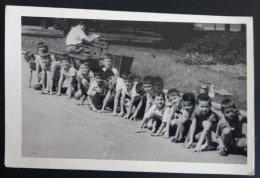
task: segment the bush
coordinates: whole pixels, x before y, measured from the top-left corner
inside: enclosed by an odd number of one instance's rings
[[[232,65],[233,64],[242,63],[246,64],[246,37],[245,33],[241,32],[208,32],[207,34],[202,37],[198,38],[196,38],[191,42],[184,44],[182,48],[180,49],[185,53],[197,53],[199,54],[196,60],[199,60],[197,59],[198,57],[202,63],[204,61],[200,58],[206,57],[203,55],[208,55],[210,59],[214,60],[216,62],[221,62],[223,63]],[[192,64],[196,64],[198,63],[193,61]]]

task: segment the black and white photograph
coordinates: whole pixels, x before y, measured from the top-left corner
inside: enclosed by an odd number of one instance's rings
[[[17,41],[6,41],[6,141],[5,164],[9,167],[104,170],[150,172],[169,172],[254,175],[254,91],[253,26],[251,17],[230,17],[166,14],[69,9],[9,6],[6,12],[6,35],[16,37]],[[21,78],[12,77],[14,73]]]

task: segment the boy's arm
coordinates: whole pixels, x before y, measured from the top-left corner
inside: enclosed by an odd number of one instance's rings
[[[125,99],[125,95],[123,92],[122,95],[120,103],[120,113],[117,115],[120,117],[122,117],[124,113]]]
[[[90,97],[89,95],[88,98],[91,108],[94,112],[98,110],[97,109],[94,105],[92,99],[91,95]]]
[[[192,146],[194,136],[196,129],[196,127],[197,119],[193,118],[192,121],[189,131],[189,135],[187,136],[189,136],[189,140],[187,144],[186,146],[185,144],[185,148],[190,148],[191,144]]]
[[[162,123],[159,128],[155,134],[154,133],[150,135],[154,136],[158,136],[162,131],[165,127],[166,126],[166,122],[162,122]]]
[[[204,126],[203,131],[202,131],[198,142],[194,150],[196,152],[201,152],[201,146],[206,137],[206,136],[211,130],[210,131],[212,124],[212,122],[208,121],[204,121]]]
[[[164,133],[164,136],[165,138],[169,138],[170,136],[170,128],[171,122],[174,117],[174,113],[176,112],[177,108],[174,106],[172,106],[171,111],[172,112],[168,115],[164,116],[166,115],[162,116],[165,117],[167,116],[169,118],[166,118],[165,135]]]
[[[64,77],[62,73],[61,74],[59,80],[58,87],[58,91],[57,95],[60,96],[61,94],[61,89],[64,81]]]
[[[114,102],[113,114],[111,115],[116,116],[117,112],[117,108],[120,94],[122,89],[118,90],[117,90],[115,95]]]
[[[135,101],[136,96],[132,96],[130,102],[129,109],[128,107],[127,113],[124,118],[127,119],[128,119],[131,113],[134,101]]]
[[[42,85],[42,90],[43,92],[46,88],[45,83],[46,76],[46,72],[43,68],[42,71],[42,83],[41,81]]]
[[[141,99],[139,102],[137,107],[134,113],[131,117],[130,119],[132,120],[136,120],[136,117],[143,104],[143,100]]]
[[[39,72],[40,74],[40,66],[39,62],[36,62],[36,71],[37,83],[41,82],[40,81]]]
[[[111,96],[111,90],[108,90],[108,91],[104,99],[103,104],[103,105],[100,112],[104,112],[105,109],[107,105],[108,101]]]

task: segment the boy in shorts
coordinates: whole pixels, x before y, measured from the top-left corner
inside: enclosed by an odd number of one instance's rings
[[[29,65],[30,70],[29,70],[30,72],[29,83],[28,87],[31,88],[31,81],[33,73],[33,71],[36,71],[36,66],[35,57],[33,53],[28,52],[24,54],[24,58]]]
[[[82,106],[85,100],[87,96],[87,92],[89,88],[91,80],[95,79],[94,78],[94,75],[92,71],[90,69],[89,64],[90,66],[89,62],[85,61],[82,61],[80,65],[79,70],[77,73],[76,80],[77,78],[78,83],[77,87],[78,91],[74,95],[76,99],[80,99],[83,95],[83,98],[81,104]]]
[[[90,101],[90,109],[95,112],[97,111],[97,109],[102,107],[103,101],[106,95],[107,91],[107,87],[102,79],[103,74],[104,72],[101,68],[97,67],[93,69],[94,77],[94,79],[90,81],[90,86],[87,92],[89,103]]]
[[[247,139],[245,135],[244,133],[243,135],[243,128],[246,124],[246,118],[239,114],[239,111],[235,105],[234,102],[229,99],[226,99],[222,101],[221,105],[221,109],[224,116],[222,117],[218,123],[216,133],[219,145],[217,149],[220,156],[225,156],[229,153],[234,153],[240,151],[242,151],[247,148]]]
[[[151,129],[151,132],[154,133],[156,132],[156,129],[158,126],[162,121],[163,115],[166,108],[165,101],[165,93],[161,90],[157,90],[155,95],[154,102],[155,104],[149,109],[147,113],[145,113],[145,114],[140,127],[142,133],[142,129],[146,126],[149,128],[147,129]],[[148,125],[148,123],[151,119],[152,120],[151,124],[153,125]]]
[[[138,82],[136,85],[136,90],[137,94],[139,94],[141,98],[136,109],[133,114],[130,118],[132,120],[136,120],[137,115],[138,116],[142,118],[147,111],[149,110],[153,103],[153,98],[152,100],[151,94],[150,94],[153,88],[153,77],[149,76],[147,76],[143,78],[142,82]]]
[[[112,73],[113,71],[115,77],[119,77],[119,72],[116,68],[115,69],[112,65],[113,56],[110,54],[108,53],[103,56],[104,60],[103,58],[103,63],[104,67],[102,69],[104,72],[108,70],[112,70]]]
[[[51,65],[51,58],[49,53],[41,53],[40,56],[39,61],[38,61],[42,71],[42,80],[41,78],[42,92],[40,93],[44,94],[48,94],[50,90],[50,81]]]
[[[63,54],[59,57],[61,64],[61,69],[59,81],[58,88],[57,96],[61,96],[61,91],[64,81],[67,80],[68,82],[68,87],[66,93],[69,99],[70,97],[71,99],[72,94],[75,90],[77,86],[77,82],[76,78],[77,74],[77,70],[72,66],[71,67],[71,62],[70,58],[67,54]]]
[[[108,69],[110,70],[106,70],[103,75],[103,78],[102,78],[108,87],[108,90],[103,102],[103,105],[100,111],[98,112],[104,113],[107,106],[108,105],[113,104],[114,99],[116,92],[116,86],[117,78],[112,70]]]
[[[181,114],[179,118],[178,119],[177,125],[177,129],[174,137],[170,139],[172,140],[170,141],[179,142],[183,142],[184,140],[184,133],[186,129],[187,131],[189,127],[191,122],[191,116],[194,110],[195,106],[195,96],[191,93],[184,93],[182,96],[181,102],[182,104],[182,109],[180,110]]]
[[[140,97],[136,92],[136,86],[134,83],[134,76],[131,74],[133,73],[125,73],[121,75],[123,80],[124,86],[121,93],[122,94],[120,102],[120,113],[117,115],[120,117],[124,117],[124,119],[129,119],[130,115],[132,115],[134,111],[133,112],[133,107],[137,100],[140,100]],[[128,111],[127,112],[125,116],[124,115],[124,110]],[[137,97],[138,95],[139,97]]]
[[[178,112],[181,108],[181,101],[180,92],[176,89],[170,89],[167,94],[167,97],[168,103],[166,103],[166,107],[165,111],[163,115],[162,123],[160,126],[160,127],[156,133],[151,136],[157,136],[162,132],[164,132],[164,138],[168,139],[170,136],[170,132],[171,128],[174,128],[177,124],[178,119],[180,115],[180,112]]]
[[[194,147],[194,152],[198,152],[210,150],[212,148],[212,144],[211,131],[215,131],[216,130],[216,126],[219,119],[219,116],[211,110],[211,99],[207,94],[203,93],[202,93],[198,95],[196,103],[196,108],[193,113],[191,117],[192,122],[189,131],[187,138],[188,143],[184,146],[189,149],[193,143],[194,137],[196,138],[194,139],[198,139],[198,144],[197,142],[195,149]],[[205,142],[204,144],[202,143]]]

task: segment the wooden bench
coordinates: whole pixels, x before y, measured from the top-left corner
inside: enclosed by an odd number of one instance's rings
[[[100,41],[100,39],[99,39],[95,40],[95,41],[91,43],[87,42],[85,42],[79,46],[87,48],[92,47],[100,49],[100,53],[99,55],[101,56],[104,49],[107,50],[108,50],[109,46],[110,45],[106,42]]]

